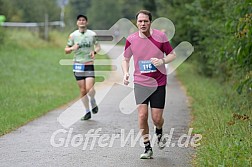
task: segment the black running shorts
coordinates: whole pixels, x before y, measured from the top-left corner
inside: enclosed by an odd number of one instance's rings
[[[83,72],[74,72],[74,75],[77,81],[80,80],[84,80],[88,77],[90,77],[95,78],[94,65],[85,65],[85,71]]]
[[[162,86],[154,87],[148,87],[137,84],[134,84],[134,89],[136,104],[147,104],[147,106],[150,102],[150,107],[153,108],[165,109],[164,108],[165,104],[166,92],[166,85]]]

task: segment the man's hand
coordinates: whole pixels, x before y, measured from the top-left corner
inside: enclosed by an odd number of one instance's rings
[[[78,44],[74,44],[71,48],[72,51],[74,51],[78,49],[79,49],[79,45]]]
[[[160,66],[164,64],[164,61],[161,59],[155,58],[151,58],[150,61],[151,61],[153,65],[157,67],[158,66]]]
[[[77,50],[79,47],[79,46],[80,45],[76,44],[74,45],[70,47],[71,46],[66,46],[65,49],[65,53],[68,54],[69,54],[73,51]]]
[[[124,74],[123,83],[124,85],[128,85],[129,83],[129,73],[125,73],[127,74]]]
[[[95,59],[95,56],[96,52],[95,51],[91,51],[90,55],[91,53],[91,59]]]

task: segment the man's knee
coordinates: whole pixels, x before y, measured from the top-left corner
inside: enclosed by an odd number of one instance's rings
[[[140,111],[139,115],[139,119],[142,121],[147,121],[148,119],[148,114],[144,113],[141,113]]]
[[[80,91],[81,97],[85,96],[87,94],[87,90],[85,89],[81,89]]]
[[[88,95],[93,96],[94,96],[96,92],[95,91],[93,87],[89,89],[88,90]]]
[[[162,124],[163,120],[162,116],[155,116],[154,118],[153,116],[153,121],[154,125],[158,125]]]

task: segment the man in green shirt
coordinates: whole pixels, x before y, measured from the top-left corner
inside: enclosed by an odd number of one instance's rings
[[[71,33],[68,40],[67,45],[65,48],[65,53],[68,54],[74,52],[73,65],[73,71],[78,85],[80,89],[80,95],[86,111],[85,115],[83,116],[81,120],[87,120],[91,118],[91,114],[89,105],[89,101],[91,103],[92,113],[95,114],[99,111],[94,97],[95,95],[95,91],[93,87],[95,82],[94,65],[94,60],[96,53],[100,51],[100,46],[96,38],[96,32],[87,29],[88,21],[87,17],[84,15],[77,15],[77,23],[78,29]]]

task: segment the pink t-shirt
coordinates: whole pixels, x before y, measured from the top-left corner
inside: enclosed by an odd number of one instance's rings
[[[167,55],[173,50],[165,34],[162,32],[158,30],[153,29],[152,31],[152,35],[151,36],[147,38],[143,38],[139,36],[139,32],[136,32],[131,35],[127,38],[124,53],[124,57],[130,59],[133,55],[135,69],[134,74],[134,83],[149,87],[153,87],[166,85],[167,79],[165,65],[162,65],[156,68],[151,64],[149,60],[152,58],[156,58],[160,59],[164,58],[164,53]]]

